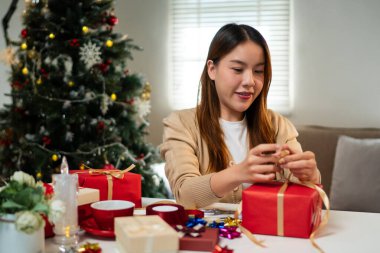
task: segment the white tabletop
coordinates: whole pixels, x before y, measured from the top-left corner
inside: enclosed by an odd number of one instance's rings
[[[380,252],[380,235],[379,231],[380,225],[380,213],[369,213],[341,211],[330,211],[330,218],[328,223],[319,233],[316,238],[318,245],[327,253],[337,253],[341,252],[348,253],[376,253]],[[310,252],[314,253],[317,252],[308,239],[304,239],[285,237],[258,235],[254,235],[259,239],[263,239],[267,247],[261,248],[252,243],[243,233],[241,237],[231,240],[224,238],[220,238],[219,245],[223,246],[228,245],[229,248],[234,250],[234,253],[260,252],[267,253],[277,252],[306,253]],[[115,240],[95,238],[85,234],[80,234],[80,244],[87,242],[95,243],[96,242],[100,244],[103,253],[119,253],[115,246]],[[54,253],[58,252],[57,247],[53,242],[52,238],[46,240],[46,253]],[[226,204],[218,204],[218,207],[224,207],[228,210],[236,208],[236,205]],[[143,205],[151,203],[154,199],[143,199]],[[199,251],[179,251],[180,253],[203,253]]]

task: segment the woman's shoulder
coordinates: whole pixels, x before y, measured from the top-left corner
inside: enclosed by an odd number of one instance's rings
[[[171,123],[178,124],[186,126],[196,125],[196,108],[191,108],[189,109],[185,109],[174,111],[168,116],[164,119],[164,123]]]
[[[276,132],[276,135],[285,133],[290,134],[296,136],[298,136],[298,133],[295,127],[291,121],[287,118],[279,113],[274,111],[270,109],[268,109],[267,112],[269,117]]]

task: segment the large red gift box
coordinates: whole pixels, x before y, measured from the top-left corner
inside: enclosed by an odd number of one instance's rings
[[[290,237],[309,238],[310,235],[319,224],[321,215],[322,204],[322,200],[317,190],[298,184],[290,183],[282,195],[280,189],[284,183],[274,183],[272,184],[255,184],[243,191],[242,196],[242,226],[249,230],[250,232],[258,234],[277,235]]]
[[[141,193],[141,175],[133,173],[127,172],[121,174],[119,173],[114,174],[115,170],[103,169],[98,169],[96,170],[70,170],[70,173],[74,173],[78,174],[78,178],[79,186],[83,187],[90,188],[98,189],[100,193],[100,201],[105,200],[111,199],[116,200],[127,200],[135,203],[135,207],[138,208],[142,206]]]

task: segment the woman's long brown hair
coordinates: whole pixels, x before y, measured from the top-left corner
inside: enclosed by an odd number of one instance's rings
[[[230,158],[228,150],[224,140],[224,135],[219,122],[219,118],[221,114],[220,108],[220,104],[214,82],[208,75],[207,61],[212,60],[215,65],[238,45],[247,41],[251,41],[261,46],[264,52],[265,61],[264,74],[264,82],[262,91],[245,113],[247,124],[250,148],[262,143],[275,143],[275,133],[267,113],[267,97],[271,81],[272,74],[270,54],[266,41],[260,33],[255,29],[247,25],[227,24],[218,31],[211,42],[206,62],[200,79],[201,91],[199,104],[197,107],[197,118],[200,130],[200,134],[207,144],[210,164],[209,162],[208,172],[220,171],[228,167]]]

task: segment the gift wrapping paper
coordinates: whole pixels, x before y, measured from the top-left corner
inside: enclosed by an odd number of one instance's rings
[[[284,183],[273,183],[271,184],[255,184],[243,191],[242,196],[242,226],[249,230],[251,233],[284,236],[291,237],[308,238],[315,227],[319,225],[320,221],[322,205],[322,200],[317,190],[299,184],[289,183],[285,191],[281,194],[280,189]]]
[[[118,173],[113,175],[114,170],[101,169],[97,169],[96,172],[91,173],[90,170],[71,170],[70,173],[74,173],[78,174],[78,178],[79,186],[87,188],[99,189],[99,201],[112,199],[115,200],[127,200],[135,203],[135,207],[137,208],[141,207],[141,175],[133,173],[127,172],[122,174]]]
[[[204,232],[201,232],[199,237],[193,237],[186,235],[181,238],[180,239],[179,249],[181,250],[198,251],[206,251],[210,252],[213,251],[218,242],[219,238],[219,229],[215,228],[206,228]]]
[[[79,187],[78,196],[78,206],[89,204],[96,202],[100,200],[100,194],[98,189],[89,188]]]
[[[79,224],[83,221],[92,216],[91,204],[100,200],[100,196],[99,191],[98,189],[88,188],[79,187],[78,196],[78,218]]]
[[[177,232],[169,225],[157,215],[151,215],[147,216],[141,216],[119,217],[115,218],[115,232],[117,245],[120,251],[126,253],[177,253],[179,246],[179,238]]]

